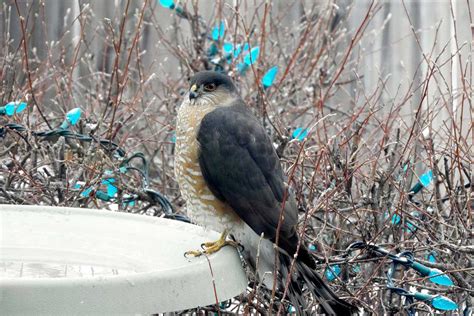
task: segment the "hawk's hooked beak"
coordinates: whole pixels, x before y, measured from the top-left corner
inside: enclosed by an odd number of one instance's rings
[[[195,83],[191,88],[189,94],[189,99],[190,101],[197,98],[198,96],[198,89]]]

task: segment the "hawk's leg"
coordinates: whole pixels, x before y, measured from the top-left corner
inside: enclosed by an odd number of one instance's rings
[[[200,245],[203,249],[203,251],[195,250],[185,252],[185,256],[196,256],[194,257],[200,256],[204,254],[210,254],[214,253],[218,251],[223,247],[229,245],[238,248],[240,247],[240,244],[236,242],[231,240],[227,240],[228,233],[226,229],[217,241],[211,242],[206,242]]]

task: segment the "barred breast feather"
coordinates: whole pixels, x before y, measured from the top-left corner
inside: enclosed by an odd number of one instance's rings
[[[229,206],[215,197],[204,180],[199,163],[199,144],[196,138],[203,117],[214,109],[212,106],[207,106],[200,104],[191,104],[189,100],[185,100],[178,110],[176,133],[176,140],[175,175],[182,195],[186,203],[186,210],[189,217],[196,223],[207,228],[220,232],[224,231],[224,229],[230,229],[234,222],[240,220]]]

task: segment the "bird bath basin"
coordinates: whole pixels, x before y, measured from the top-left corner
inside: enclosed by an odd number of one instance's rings
[[[186,259],[183,255],[186,250],[199,249],[202,242],[218,239],[219,234],[187,223],[147,216],[97,210],[59,207],[0,205],[0,311],[2,315],[19,314],[148,314],[173,311],[214,304],[231,298],[245,291],[247,282],[237,251],[230,246],[212,255]]]

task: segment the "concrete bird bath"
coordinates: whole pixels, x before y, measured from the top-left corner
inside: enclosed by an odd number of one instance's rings
[[[208,257],[184,258],[184,251],[198,249],[203,241],[218,240],[219,233],[204,230],[197,226],[176,221],[141,215],[135,215],[108,211],[59,207],[0,205],[0,313],[4,315],[19,314],[59,314],[63,315],[80,314],[147,314],[173,311],[212,304],[229,299],[244,292],[248,283],[237,252],[233,247],[227,247]]]

